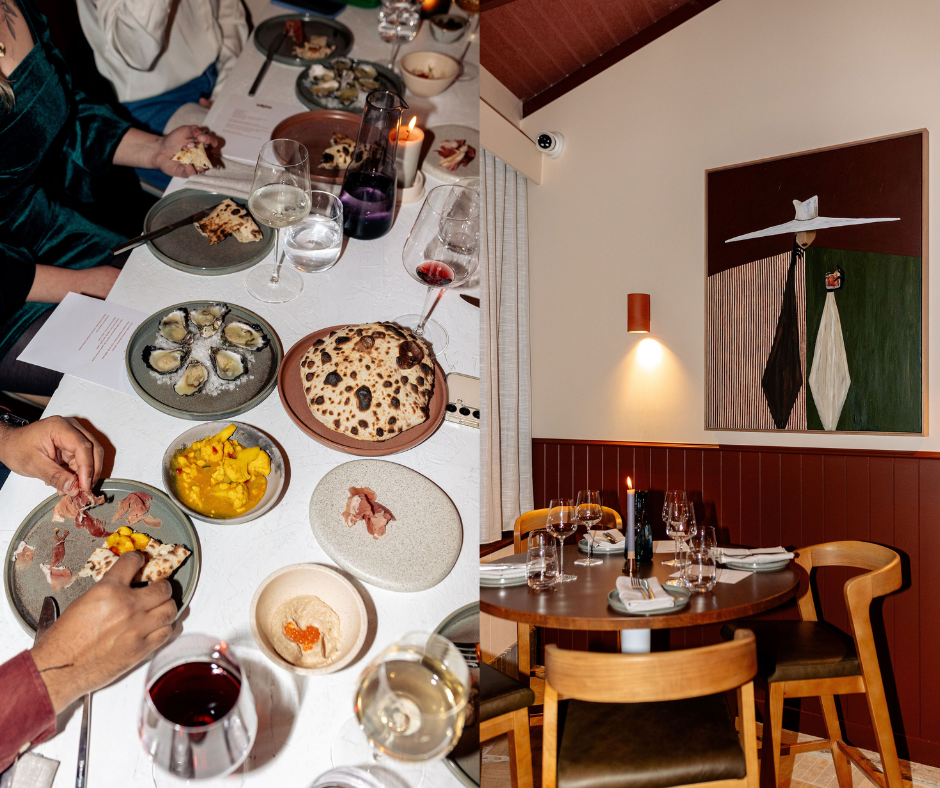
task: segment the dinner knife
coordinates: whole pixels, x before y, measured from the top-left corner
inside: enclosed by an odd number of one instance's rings
[[[286,28],[277,39],[273,41],[272,45],[269,46],[266,58],[248,92],[249,97],[254,96],[256,91],[265,75],[275,54],[280,48],[288,34]]]
[[[34,642],[37,642],[57,618],[58,612],[56,601],[53,596],[46,596],[43,602],[37,628],[36,637]]]
[[[464,294],[460,294],[460,297],[468,303],[475,307],[480,308],[480,299],[476,297],[471,296]]]
[[[209,215],[216,206],[213,206],[170,224],[117,245],[110,250],[113,255],[117,255],[123,252],[134,248],[138,246],[167,234],[175,230],[198,221]]]

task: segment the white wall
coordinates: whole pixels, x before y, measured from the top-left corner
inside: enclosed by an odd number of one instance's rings
[[[545,129],[562,131],[567,147],[561,158],[543,160],[542,184],[529,187],[533,432],[534,437],[649,441],[940,450],[940,425],[926,438],[704,431],[704,173],[706,169],[927,127],[934,151],[940,139],[940,4],[934,0],[724,0],[523,121],[522,127],[530,137]],[[652,336],[662,344],[664,358],[650,370],[637,363],[638,336],[626,334],[626,296],[630,291],[652,294]],[[929,347],[939,348],[940,275],[929,283],[932,322]],[[936,407],[940,396],[939,363],[929,363],[931,400]],[[929,235],[940,241],[937,200],[930,204]],[[937,155],[931,155],[929,182],[938,185]]]

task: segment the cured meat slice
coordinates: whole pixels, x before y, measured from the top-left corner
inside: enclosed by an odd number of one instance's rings
[[[68,568],[56,566],[51,567],[47,564],[40,564],[40,567],[47,580],[55,591],[60,591],[69,586],[78,576],[73,576],[71,572]]]
[[[18,546],[13,558],[16,570],[25,569],[29,567],[34,556],[35,552],[33,548],[28,545],[25,541],[21,541]]]
[[[52,567],[57,567],[64,560],[65,554],[65,539],[69,533],[66,529],[60,536],[58,529],[55,529],[54,540],[51,563]]]
[[[144,514],[141,518],[145,525],[149,527],[158,527],[162,524],[162,520],[158,518],[148,514]]]
[[[96,496],[89,492],[85,491],[81,491],[77,495],[71,496],[62,496],[53,509],[52,522],[64,522],[67,520],[74,520],[77,516],[80,510],[88,508],[105,503],[105,495]]]
[[[127,514],[127,525],[136,525],[148,513],[152,496],[148,494],[140,492],[132,492],[120,502],[118,510],[112,519],[112,523],[116,522]]]
[[[92,517],[84,510],[80,510],[74,521],[78,527],[83,528],[93,537],[102,538],[109,536],[111,533],[104,528],[104,522]]]
[[[396,518],[386,506],[376,501],[377,494],[369,488],[362,488],[350,487],[346,507],[342,516],[348,528],[363,520],[366,524],[367,531],[375,540],[386,534],[387,524]]]

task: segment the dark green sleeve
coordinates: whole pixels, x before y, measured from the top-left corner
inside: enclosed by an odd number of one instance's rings
[[[0,323],[4,322],[10,318],[25,302],[34,280],[36,271],[36,263],[31,253],[24,249],[10,246],[0,242],[0,259],[2,263],[3,274],[0,278]]]

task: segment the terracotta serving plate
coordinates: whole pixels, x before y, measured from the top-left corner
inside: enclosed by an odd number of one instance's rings
[[[337,132],[343,133],[355,141],[360,128],[361,116],[347,112],[335,110],[319,110],[300,113],[289,117],[276,126],[271,135],[271,139],[287,138],[301,143],[308,149],[311,181],[336,185],[342,185],[346,170],[328,170],[319,168],[324,151],[330,146],[330,137]]]
[[[429,407],[429,418],[424,422],[383,442],[362,440],[333,431],[314,418],[308,407],[300,373],[300,362],[313,342],[345,326],[331,326],[310,334],[299,341],[287,352],[278,372],[277,386],[281,401],[286,412],[302,431],[315,440],[337,451],[353,455],[370,457],[391,455],[411,448],[421,443],[432,435],[442,423],[448,401],[444,369],[434,360],[435,380]]]

